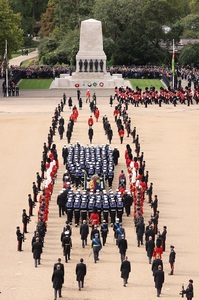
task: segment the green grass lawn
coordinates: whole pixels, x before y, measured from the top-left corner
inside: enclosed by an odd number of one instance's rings
[[[22,62],[21,65],[23,67],[28,67],[30,62],[30,60],[26,60]]]
[[[146,88],[144,87],[146,87],[150,88],[151,84],[152,86],[156,86],[154,87],[159,90],[161,88],[159,87],[164,87],[163,83],[160,80],[156,79],[129,79],[129,81],[130,81],[133,88],[134,90],[136,87],[137,86],[143,90]]]
[[[45,89],[49,89],[50,86],[53,80],[54,79],[24,79],[20,82],[19,86],[20,90],[34,90]]]

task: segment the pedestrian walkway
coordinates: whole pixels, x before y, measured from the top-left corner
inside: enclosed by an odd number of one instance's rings
[[[31,60],[29,59],[36,58],[38,55],[38,50],[36,49],[37,50],[28,53],[28,55],[21,55],[16,57],[9,60],[9,66],[20,66],[22,62],[26,61],[27,60]]]

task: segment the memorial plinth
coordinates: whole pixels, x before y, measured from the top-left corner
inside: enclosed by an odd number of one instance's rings
[[[72,75],[61,74],[60,78],[56,78],[51,85],[50,89],[59,88],[67,88],[74,89],[78,88],[85,89],[114,89],[115,86],[124,86],[124,80],[120,74],[115,74],[112,77],[106,70],[106,62],[107,58],[105,52],[104,54],[103,46],[102,25],[100,21],[93,19],[89,19],[81,22],[80,35],[80,39],[79,50],[76,56],[76,72],[73,72]],[[129,85],[129,81],[128,84],[125,85]]]

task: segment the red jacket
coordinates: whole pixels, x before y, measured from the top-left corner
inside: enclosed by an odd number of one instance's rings
[[[96,119],[98,119],[100,114],[99,110],[97,109],[95,109],[94,114]]]
[[[125,130],[121,129],[119,131],[119,136],[122,137],[124,136],[124,131]]]
[[[88,125],[91,126],[93,125],[93,118],[91,116],[88,120]]]

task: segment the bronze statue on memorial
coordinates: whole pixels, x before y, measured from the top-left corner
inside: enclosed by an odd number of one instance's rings
[[[102,59],[100,61],[100,72],[103,72],[103,67],[104,63]]]
[[[87,58],[86,60],[85,58],[84,65],[84,71],[87,72],[88,64]]]
[[[93,62],[92,58],[89,62],[89,71],[92,72],[93,72]]]
[[[82,68],[83,64],[82,60],[80,58],[79,65],[79,71],[82,72]]]
[[[95,63],[95,72],[98,72],[98,60],[96,58],[94,65]]]

